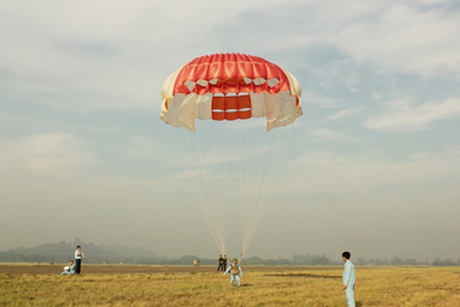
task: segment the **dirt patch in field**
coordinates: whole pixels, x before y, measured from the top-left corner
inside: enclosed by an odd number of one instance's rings
[[[339,276],[323,275],[322,275],[307,273],[277,273],[275,274],[264,274],[265,276],[276,277],[292,277],[311,278],[318,278],[335,279],[339,279],[343,277]]]
[[[143,265],[86,265],[82,264],[81,274],[154,274],[159,274],[157,273],[170,274],[216,272],[216,267],[206,266],[199,267],[185,266],[165,266]],[[51,265],[26,264],[22,265],[18,264],[0,264],[0,274],[5,274],[20,275],[24,274],[35,275],[48,275],[59,274],[62,272],[64,264],[60,265],[59,264]],[[242,266],[245,271],[271,271],[295,271],[318,270],[325,269],[320,267],[295,267],[286,266],[282,267],[274,266],[254,266],[246,267]]]

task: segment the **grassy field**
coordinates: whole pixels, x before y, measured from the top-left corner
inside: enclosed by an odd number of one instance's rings
[[[112,267],[83,266],[83,274],[76,276],[60,276],[52,270],[59,270],[60,266],[33,274],[23,272],[10,266],[12,271],[0,267],[0,306],[82,306],[86,305],[99,306],[299,306],[346,306],[344,293],[341,284],[342,267],[300,267],[295,268],[251,267],[244,268],[243,287],[229,287],[229,276],[224,277],[221,272],[214,272],[215,268],[145,267],[145,273],[143,267],[135,266]],[[362,268],[357,267],[356,297],[357,306],[460,306],[460,268],[402,268],[398,267]],[[25,271],[34,271],[26,267]]]

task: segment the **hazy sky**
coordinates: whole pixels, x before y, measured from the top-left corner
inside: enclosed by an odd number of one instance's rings
[[[336,258],[346,248],[356,257],[374,258],[459,258],[460,200],[460,7],[457,1],[438,0],[378,1],[354,0],[346,1],[269,0],[243,1],[15,1],[3,0],[0,5],[0,250],[80,238],[83,242],[140,246],[166,256],[196,255],[214,258],[219,252],[189,185],[180,175],[184,170],[177,160],[169,127],[159,119],[161,85],[171,72],[198,56],[224,52],[238,52],[260,56],[289,70],[301,83],[304,115],[295,122],[279,179],[280,185],[266,201],[248,256],[289,257],[298,253],[324,254]],[[235,255],[240,253],[234,248],[228,254]]]

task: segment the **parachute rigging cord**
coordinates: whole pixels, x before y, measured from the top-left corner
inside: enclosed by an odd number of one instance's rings
[[[242,204],[242,215],[243,227],[242,232],[243,236],[241,256],[241,259],[245,259],[252,243],[255,232],[261,216],[263,207],[266,203],[271,191],[276,190],[278,176],[281,166],[286,162],[281,160],[286,146],[282,145],[288,142],[290,129],[277,129],[277,130],[262,134],[260,138],[259,148],[263,151],[259,156],[258,163],[253,165],[252,175],[247,176],[247,181],[252,180],[248,184],[251,188],[247,190],[245,198]]]
[[[276,190],[276,183],[281,166],[287,164],[286,161],[281,160],[292,129],[288,127],[268,132],[260,125],[252,127],[243,126],[228,128],[229,123],[199,121],[196,134],[184,129],[169,129],[172,133],[171,138],[177,140],[181,161],[184,166],[186,176],[179,176],[188,180],[192,185],[202,213],[218,247],[221,254],[228,254],[228,248],[227,244],[229,237],[233,238],[240,228],[242,238],[240,259],[246,258],[254,236],[263,208],[271,191]],[[241,218],[236,217],[241,214]]]
[[[197,138],[195,134],[183,129],[174,129],[170,129],[172,135],[172,139],[177,140],[178,150],[180,158],[185,170],[185,177],[192,185],[195,191],[194,195],[200,206],[201,211],[209,228],[211,229],[213,236],[221,254],[226,254],[224,230],[225,226],[224,213],[222,207],[222,193],[216,190],[220,187],[216,185],[212,184],[211,172],[207,170],[205,164],[206,158],[202,157],[205,153],[202,149],[201,138]]]

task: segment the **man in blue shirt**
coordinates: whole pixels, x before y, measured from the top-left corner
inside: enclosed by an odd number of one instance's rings
[[[345,291],[346,295],[347,303],[349,307],[355,307],[354,295],[355,277],[355,269],[354,265],[350,260],[351,256],[350,252],[347,251],[342,253],[342,258],[345,262],[343,273],[343,288]]]
[[[226,275],[230,273],[231,279],[230,284],[232,287],[235,280],[237,281],[237,285],[238,287],[241,286],[241,278],[243,275],[242,269],[238,263],[238,259],[234,257],[233,262],[226,270],[224,274],[225,275]]]

